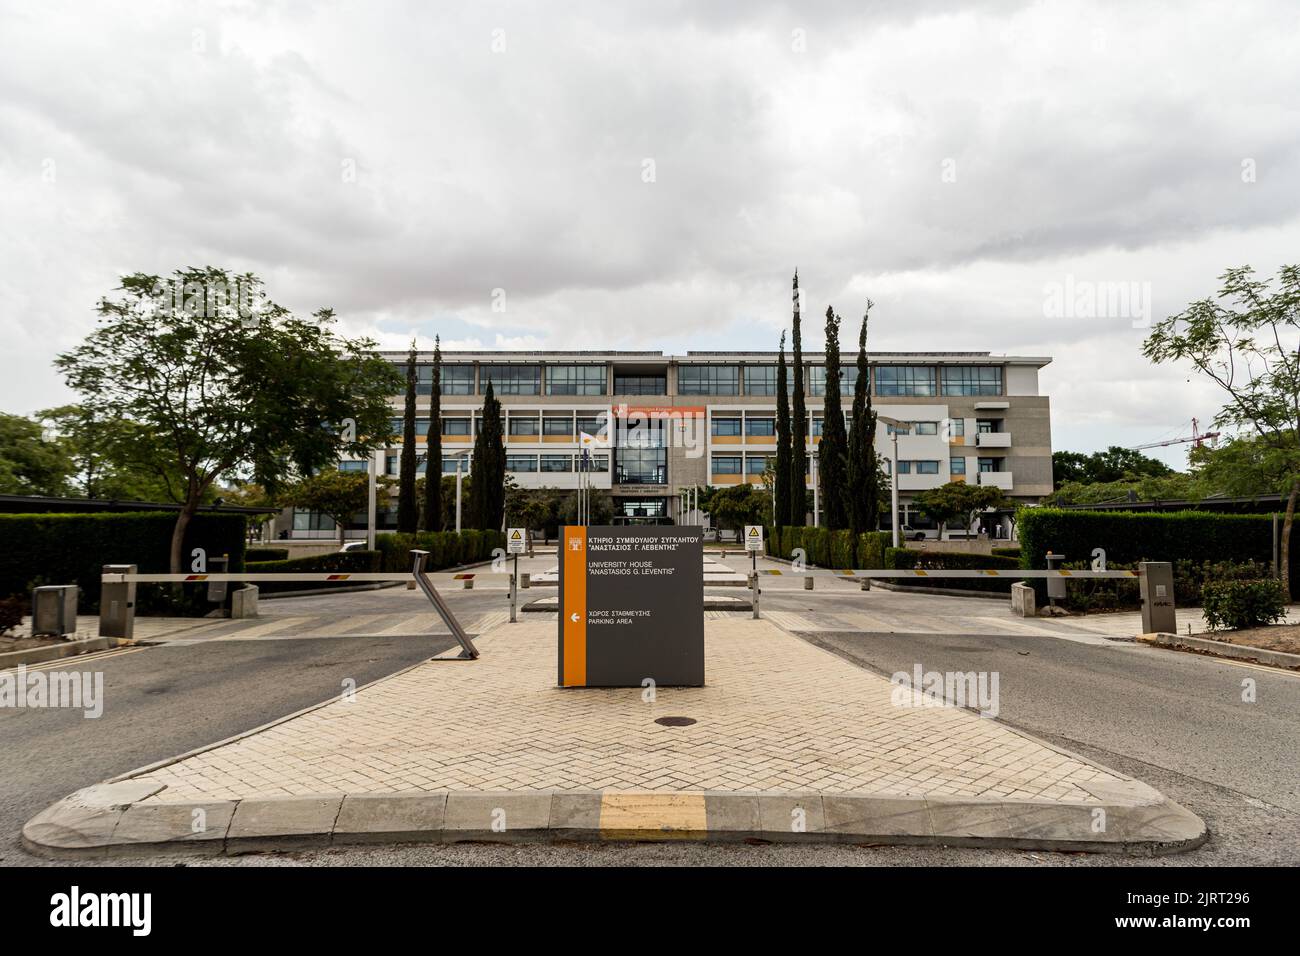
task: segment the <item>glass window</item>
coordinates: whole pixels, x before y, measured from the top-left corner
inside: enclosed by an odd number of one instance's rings
[[[512,416],[509,420],[508,425],[508,434],[511,436],[535,436],[539,434],[539,422],[537,418],[517,418]]]
[[[689,365],[680,365],[678,369],[678,393],[682,395],[739,395],[739,366]]]
[[[712,473],[718,475],[737,475],[741,474],[742,464],[742,456],[721,456],[715,455],[712,459]]]
[[[896,434],[903,435],[911,434],[912,423],[900,423],[899,425],[889,424],[886,425],[886,435],[892,435]]]
[[[297,531],[323,531],[336,530],[336,524],[333,519],[326,515],[319,513],[296,508],[293,511],[293,528]]]
[[[714,417],[712,420],[712,434],[715,436],[741,436],[741,418],[722,418]]]
[[[911,474],[912,470],[912,462],[909,460],[898,460],[898,472],[900,475],[905,474]]]
[[[950,475],[966,475],[966,461],[965,457],[952,457],[950,460]]]
[[[939,472],[939,461],[935,460],[920,460],[916,462],[916,474],[922,474],[937,475]]]
[[[545,370],[546,384],[546,394],[551,395],[604,395],[606,391],[607,374],[605,365],[548,365]]]
[[[539,395],[540,366],[529,365],[486,364],[480,367],[480,393],[485,392],[489,380],[496,394],[521,395]]]
[[[588,416],[578,415],[576,422],[576,427],[578,432],[585,432],[596,437],[606,437],[601,434],[606,431],[607,423],[607,416],[603,414],[596,416]]]
[[[1000,471],[1000,459],[989,457],[980,457],[978,460],[978,468],[981,473],[993,472]]]
[[[463,456],[451,456],[442,458],[442,470],[444,474],[455,474],[457,470],[457,461],[461,461],[462,474],[468,473],[470,466],[471,455],[465,455]]]
[[[922,421],[913,423],[914,429],[914,434],[921,435],[937,435],[938,431],[938,422],[933,422]]]
[[[666,461],[667,449],[662,447],[619,447],[616,453],[616,481],[621,484],[666,484],[667,470]]]
[[[474,366],[470,364],[445,364],[441,366],[440,381],[440,391],[442,395],[472,395],[474,391]]]
[[[745,461],[745,473],[748,475],[764,475],[768,459],[767,456],[746,456]]]
[[[745,365],[744,370],[744,387],[746,395],[770,396],[776,394],[777,367],[773,365]]]
[[[446,436],[468,436],[470,433],[470,418],[445,418],[441,418],[442,434]]]
[[[935,396],[934,368],[927,366],[895,366],[883,365],[876,368],[876,391],[879,396]]]
[[[941,371],[942,394],[961,396],[994,396],[1001,395],[1003,391],[1003,370],[1001,366],[942,366]]]
[[[359,461],[340,461],[338,464],[338,471],[343,472],[367,472],[369,465],[368,461],[363,460]]]
[[[532,473],[538,471],[537,455],[519,454],[508,454],[506,457],[506,470],[510,472],[521,473]]]
[[[999,423],[995,420],[976,420],[978,434],[990,434],[999,432]]]
[[[583,456],[579,453],[575,463],[579,470],[584,470],[588,472],[608,472],[609,468],[609,455],[605,454],[594,455],[588,454],[586,458],[586,465],[585,470],[582,466],[583,462]]]
[[[566,436],[572,438],[574,434],[573,420],[568,417],[548,417],[543,418],[543,434],[551,436]]]
[[[541,455],[541,472],[550,473],[569,472],[573,470],[573,459],[571,455],[561,455],[549,454],[547,455]]]
[[[815,437],[823,435],[823,419],[819,417],[812,418],[810,435]]]
[[[635,375],[615,374],[615,394],[624,395],[667,395],[667,380],[666,375]]]
[[[964,418],[946,419],[950,437],[964,437],[965,433],[964,426],[965,422]]]
[[[756,437],[770,437],[775,436],[775,418],[746,418],[745,423],[745,427],[746,435]]]
[[[808,370],[808,390],[810,395],[821,396],[825,394],[825,381],[826,377],[824,365],[809,365]],[[857,375],[857,368],[855,363],[854,365],[841,366],[840,381],[840,396],[853,396]]]

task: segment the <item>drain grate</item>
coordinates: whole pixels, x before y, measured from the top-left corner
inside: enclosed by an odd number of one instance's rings
[[[655,719],[655,723],[665,726],[671,726],[675,727],[682,726],[688,726],[697,723],[696,719],[682,716],[669,716]]]

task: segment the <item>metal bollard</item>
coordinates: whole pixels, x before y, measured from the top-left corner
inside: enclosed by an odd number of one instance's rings
[[[474,583],[473,577],[467,577],[463,579],[463,589],[470,590],[468,589],[473,589]]]
[[[814,590],[814,578],[811,576],[806,576],[804,579],[804,590]]]
[[[860,590],[865,591],[871,591],[871,583],[869,578],[864,577],[860,579]]]
[[[524,589],[530,589],[531,575],[528,571],[521,574],[520,586]]]

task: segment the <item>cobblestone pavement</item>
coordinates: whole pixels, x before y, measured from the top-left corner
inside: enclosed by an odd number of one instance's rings
[[[313,794],[442,790],[763,791],[1006,798],[1012,800],[1097,802],[1087,788],[1120,780],[1116,775],[958,707],[894,705],[892,684],[777,629],[772,623],[719,616],[706,619],[707,687],[659,690],[652,701],[639,689],[560,689],[555,686],[555,624],[548,619],[497,626],[479,640],[483,655],[477,662],[430,661],[282,723],[147,773],[143,778],[167,785],[150,803]],[[671,728],[654,723],[662,716],[687,716],[697,724]]]

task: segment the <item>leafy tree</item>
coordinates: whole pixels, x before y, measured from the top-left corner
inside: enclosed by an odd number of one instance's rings
[[[58,436],[58,442],[68,457],[71,467],[70,490],[92,499],[155,500],[168,499],[167,483],[163,478],[129,459],[129,450],[135,443],[132,436],[140,428],[135,423],[107,417],[88,406],[70,404],[37,412],[38,420]],[[172,466],[169,476],[175,481],[177,471]]]
[[[1174,470],[1159,460],[1147,456],[1138,451],[1117,446],[1111,446],[1104,452],[1095,452],[1090,455],[1076,452],[1060,451],[1053,453],[1054,485],[1058,488],[1067,483],[1105,483],[1143,477],[1164,477],[1174,474]]]
[[[817,449],[819,486],[826,528],[839,531],[849,526],[847,495],[848,443],[841,405],[840,386],[841,376],[839,338],[841,319],[829,306],[826,312],[825,373],[824,403],[822,435]]]
[[[877,418],[872,406],[870,390],[870,366],[865,346],[870,308],[874,305],[868,299],[860,330],[851,427],[848,442],[846,493],[850,529],[856,534],[878,529],[880,521],[880,485],[878,479],[882,467],[875,449]]]
[[[941,535],[948,524],[961,521],[968,530],[979,513],[990,508],[1006,507],[1006,500],[1000,489],[992,486],[973,485],[962,482],[950,482],[937,488],[927,489],[916,494],[914,498],[915,505],[928,517],[938,523]]]
[[[772,479],[775,492],[775,523],[784,524],[791,513],[791,500],[794,486],[790,482],[792,453],[791,448],[791,418],[785,350],[785,330],[781,334],[776,383],[777,397],[775,474]],[[773,466],[769,460],[768,467]]]
[[[415,345],[413,341],[409,350],[406,366],[406,386],[403,421],[403,443],[399,467],[399,483],[397,521],[397,532],[411,534],[418,530],[418,507],[416,495],[417,450],[416,443],[416,397],[417,373]]]
[[[1286,467],[1284,463],[1276,460],[1279,454],[1277,448],[1255,437],[1243,436],[1230,439],[1216,446],[1205,445],[1189,450],[1189,461],[1194,477],[1189,478],[1203,494],[1214,494],[1245,497],[1277,493],[1276,475]]]
[[[739,536],[747,524],[766,524],[770,518],[770,497],[760,487],[749,484],[722,486],[712,489],[707,499],[707,507],[702,506],[711,517],[713,526],[720,529],[735,530]]]
[[[389,439],[389,396],[400,388],[400,374],[373,351],[373,341],[344,339],[333,331],[333,311],[323,309],[307,322],[266,298],[261,279],[212,267],[179,270],[169,279],[141,273],[124,276],[117,297],[99,302],[100,326],[79,346],[55,359],[70,386],[83,396],[83,404],[104,410],[106,416],[133,425],[120,444],[128,458],[164,480],[171,499],[180,504],[170,546],[172,572],[180,572],[185,531],[204,496],[224,476],[244,474],[273,492],[296,475],[311,474],[347,453],[363,456]]]
[[[806,477],[808,470],[807,445],[807,413],[805,403],[798,277],[797,269],[794,274],[793,293],[792,357],[793,373],[793,404],[791,416],[791,452],[789,478],[791,492],[788,524],[792,526],[804,526],[807,522],[807,509],[803,506],[807,495],[800,495],[800,489],[807,489]]]
[[[314,475],[301,479],[282,493],[281,499],[289,504],[326,515],[336,522],[340,545],[345,542],[347,525],[360,513],[368,511],[369,497],[369,477],[367,472],[342,472],[334,468],[327,468]],[[378,483],[385,488],[392,485],[392,480],[381,476]],[[381,506],[385,495],[378,498]]]
[[[590,515],[590,525],[605,525],[611,523],[614,513],[613,498],[608,490],[592,488],[589,499]],[[558,500],[557,524],[577,524],[577,496],[571,493],[560,496]]]
[[[1045,502],[1058,505],[1083,504],[1094,504],[1120,501],[1197,500],[1215,492],[1213,484],[1201,476],[1175,473],[1164,477],[1130,477],[1116,482],[1068,482],[1061,485]]]
[[[47,439],[40,424],[21,416],[0,413],[0,493],[8,494],[56,496],[66,494],[69,489],[68,479],[74,471],[66,447],[56,439]]]
[[[441,364],[440,337],[436,336],[433,362],[430,407],[429,429],[426,440],[426,459],[423,514],[426,530],[441,531],[445,526],[442,520],[442,483],[439,479],[442,464],[441,415]]]
[[[469,509],[471,526],[483,530],[500,530],[503,525],[505,468],[505,455],[500,401],[495,398],[492,384],[489,380],[485,393],[480,428],[475,440],[473,455],[473,470],[476,479],[472,486]]]
[[[1157,324],[1143,345],[1144,356],[1156,363],[1185,361],[1225,392],[1227,401],[1215,417],[1214,425],[1260,444],[1259,474],[1287,500],[1280,542],[1280,577],[1289,599],[1290,543],[1300,479],[1300,265],[1285,265],[1279,272],[1279,288],[1274,291],[1269,280],[1257,280],[1251,266],[1230,269],[1221,276],[1222,285],[1217,297],[1200,300]]]

